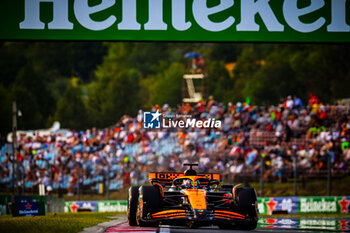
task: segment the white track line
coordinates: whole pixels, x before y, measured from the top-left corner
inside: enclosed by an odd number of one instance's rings
[[[170,233],[170,225],[161,225],[159,228],[159,233]]]

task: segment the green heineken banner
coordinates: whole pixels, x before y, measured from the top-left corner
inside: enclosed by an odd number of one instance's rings
[[[272,214],[276,212],[284,211],[288,213],[350,213],[350,196],[341,196],[339,197],[278,197],[258,198],[258,209],[260,214]],[[83,201],[65,202],[65,212],[74,212],[85,211],[87,210],[93,212],[127,212],[127,200],[122,200],[118,201],[114,201]]]
[[[125,200],[121,200],[123,201],[98,201],[97,204],[97,211],[100,212],[126,212],[127,210],[127,201]]]
[[[258,208],[260,214],[268,214],[270,215],[274,213],[283,211],[289,213],[350,213],[350,197],[346,196],[342,196],[340,197],[284,197],[258,198]]]
[[[122,200],[118,201],[117,200],[113,201],[81,201],[65,202],[65,212],[73,212],[73,213],[82,211],[99,212],[126,212],[127,210],[127,202],[126,200]]]
[[[318,219],[306,218],[302,219],[294,218],[259,218],[258,223],[258,227],[271,228],[286,229],[290,230],[295,229],[301,229],[305,230],[307,229],[315,231],[319,230],[322,231],[344,231],[348,232],[350,229],[350,221],[347,219],[330,219],[324,218]]]
[[[0,4],[1,14],[1,26],[0,39],[11,40],[109,40],[152,41],[221,41],[286,42],[350,42],[350,0],[211,0],[1,0]]]

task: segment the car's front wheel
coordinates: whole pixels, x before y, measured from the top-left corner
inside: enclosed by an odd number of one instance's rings
[[[139,226],[144,227],[153,227],[158,226],[159,223],[157,221],[153,222],[148,222],[143,220],[147,219],[151,219],[151,215],[159,211],[161,203],[161,196],[160,192],[158,188],[153,186],[141,186],[139,189],[139,199],[137,213],[137,222]]]
[[[127,210],[128,222],[130,226],[137,226],[137,220],[136,218],[139,195],[139,186],[134,186],[129,188],[128,197],[128,203]]]
[[[240,188],[236,190],[236,212],[240,213],[246,216],[247,221],[238,222],[235,226],[236,229],[247,230],[252,230],[256,228],[257,226],[258,219],[257,206],[257,197],[256,193],[254,189],[250,187],[243,187],[245,188]]]

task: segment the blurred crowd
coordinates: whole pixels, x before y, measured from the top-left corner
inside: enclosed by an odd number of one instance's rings
[[[344,106],[324,104],[315,96],[310,94],[309,102],[303,103],[299,97],[289,96],[281,100],[277,106],[252,106],[249,102],[221,104],[210,97],[207,102],[201,101],[195,105],[185,104],[172,108],[166,104],[162,106],[154,105],[152,111],[160,111],[164,115],[173,115],[172,121],[191,116],[199,120],[214,118],[223,122],[220,129],[174,128],[155,130],[143,130],[143,113],[141,109],[136,117],[124,116],[113,126],[103,129],[89,129],[84,131],[64,130],[47,135],[37,134],[31,137],[20,135],[17,142],[17,156],[13,156],[7,143],[2,145],[0,157],[0,188],[10,188],[13,184],[13,161],[17,161],[17,183],[27,189],[35,189],[40,184],[45,184],[48,192],[59,189],[67,191],[70,196],[76,192],[78,182],[85,192],[102,192],[101,184],[114,191],[130,184],[147,183],[148,172],[157,171],[183,171],[183,162],[199,162],[199,171],[221,173],[226,182],[233,182],[239,179],[258,176],[262,158],[265,180],[281,182],[291,177],[294,159],[297,159],[299,173],[306,176],[318,175],[327,170],[327,163],[330,158],[333,174],[349,174],[350,152],[349,148],[350,134],[350,109]]]

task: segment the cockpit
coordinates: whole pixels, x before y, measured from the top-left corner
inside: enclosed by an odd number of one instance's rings
[[[203,177],[203,178],[194,177],[192,178],[186,177],[182,177],[174,180],[170,189],[170,191],[189,189],[201,189],[210,190],[211,188],[211,184],[209,179]]]

